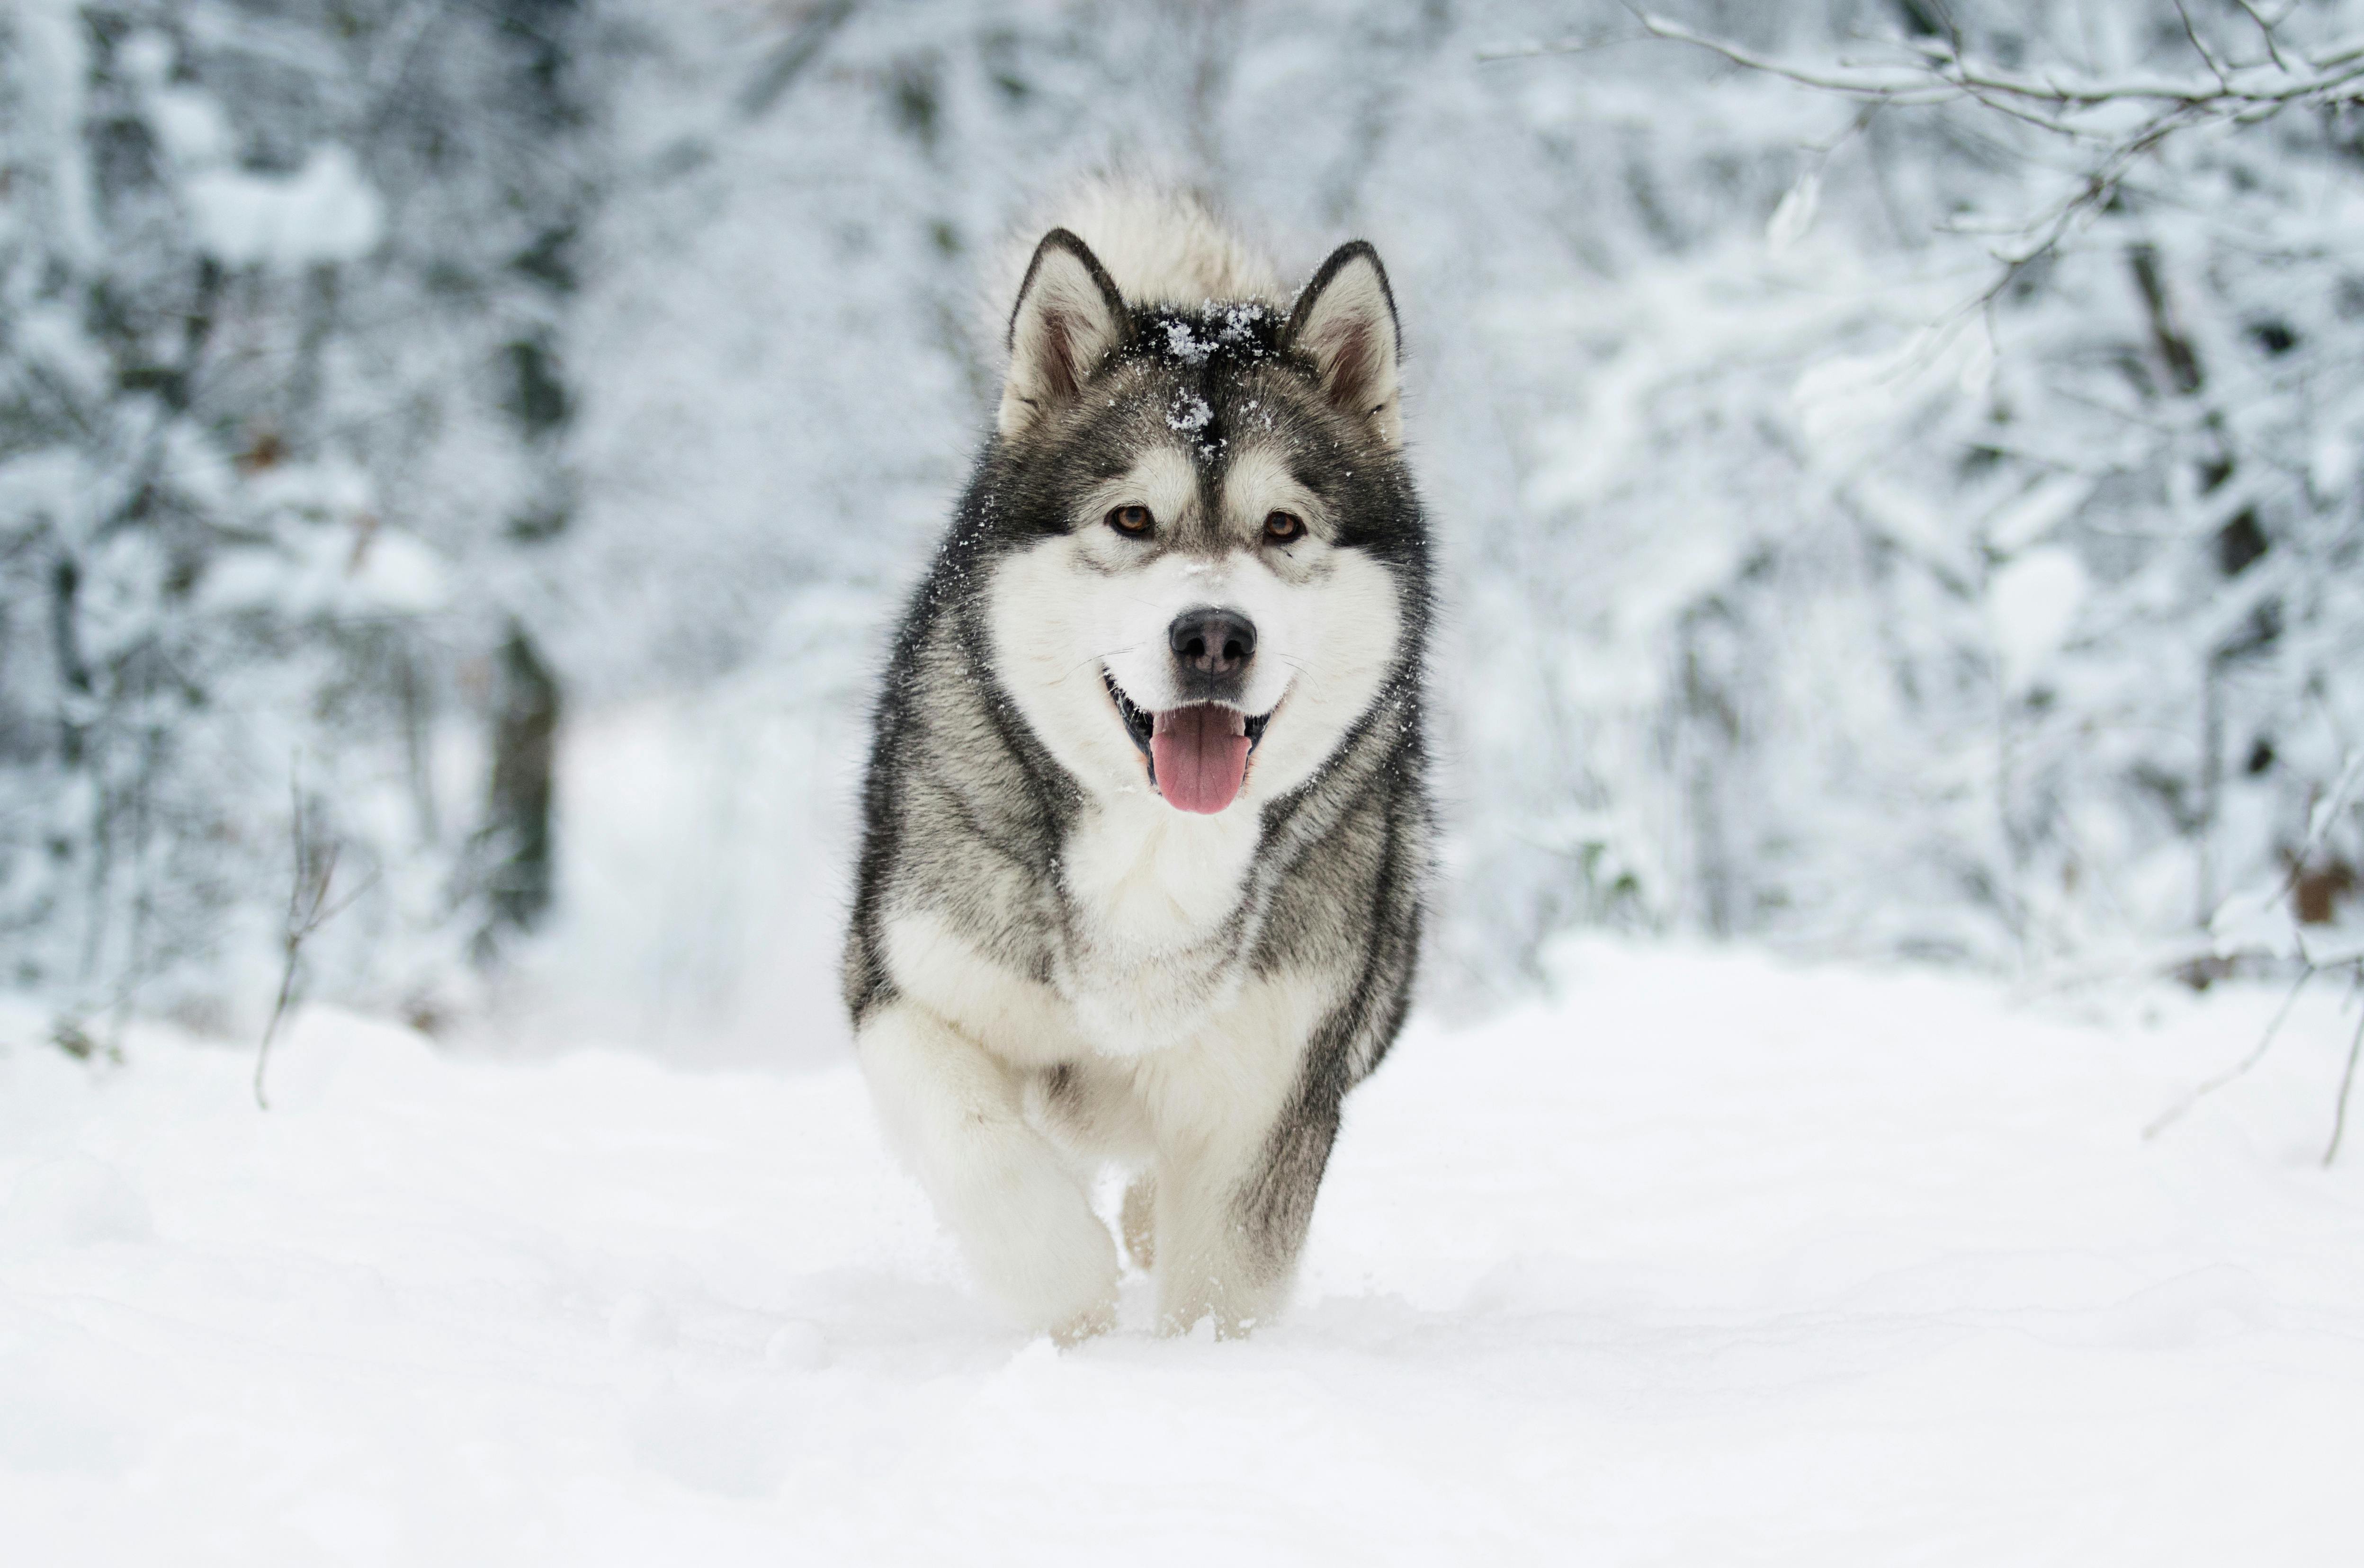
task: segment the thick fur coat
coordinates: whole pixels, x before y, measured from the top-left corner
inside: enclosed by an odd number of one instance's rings
[[[1157,1273],[1161,1326],[1240,1333],[1278,1307],[1304,1240],[1346,1092],[1378,1064],[1402,1023],[1413,976],[1431,830],[1422,719],[1422,657],[1431,610],[1430,546],[1402,448],[1395,303],[1375,251],[1345,245],[1290,299],[1267,265],[1191,198],[1101,187],[1039,242],[1015,294],[1000,411],[945,539],[900,628],[877,706],[844,986],[861,1062],[885,1127],[989,1292],[1021,1320],[1068,1341],[1112,1325],[1120,1268],[1115,1239],[1090,1202],[1093,1173],[1111,1162],[1133,1173],[1119,1222],[1128,1251]]]

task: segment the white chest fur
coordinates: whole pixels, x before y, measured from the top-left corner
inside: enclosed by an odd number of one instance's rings
[[[1179,812],[1146,790],[1105,800],[1086,813],[1064,846],[1061,869],[1064,889],[1078,917],[1056,971],[1058,985],[1075,1010],[1079,1029],[1104,1054],[1127,1055],[1160,1049],[1189,1034],[1237,994],[1244,965],[1226,926],[1239,908],[1261,828],[1256,812],[1240,806],[1213,817]]]
[[[1009,1062],[1042,1065],[1087,1053],[1122,1057],[1157,1051],[1188,1038],[1239,995],[1246,967],[1234,933],[1225,929],[1241,904],[1261,829],[1256,812],[1243,808],[1208,817],[1178,812],[1144,788],[1138,799],[1123,797],[1088,808],[1064,845],[1059,873],[1075,918],[1052,958],[1053,983],[1046,986],[994,961],[940,916],[912,907],[898,911],[886,920],[886,955],[898,985]]]
[[[1204,816],[1176,810],[1145,788],[1137,795],[1116,795],[1087,809],[1063,848],[1061,874],[1066,895],[1088,917],[1095,939],[1113,949],[1148,956],[1195,945],[1211,934],[1235,910],[1259,837],[1259,817],[1242,802],[1221,814]]]

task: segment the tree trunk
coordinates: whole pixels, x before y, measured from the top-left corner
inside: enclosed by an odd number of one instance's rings
[[[513,620],[497,659],[490,795],[485,834],[491,859],[486,870],[487,923],[478,940],[479,956],[487,958],[504,932],[530,930],[549,907],[553,896],[552,813],[555,741],[562,706],[560,688],[523,628]]]

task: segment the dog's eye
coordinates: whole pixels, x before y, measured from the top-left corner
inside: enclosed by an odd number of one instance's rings
[[[1106,520],[1109,526],[1122,534],[1132,537],[1145,536],[1151,529],[1154,519],[1148,508],[1138,504],[1114,508],[1108,516]]]
[[[1275,511],[1266,517],[1264,527],[1266,538],[1276,542],[1288,543],[1303,538],[1307,530],[1302,519],[1296,515],[1282,511]]]

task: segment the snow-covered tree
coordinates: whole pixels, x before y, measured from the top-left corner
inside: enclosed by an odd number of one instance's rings
[[[1739,382],[1768,443],[1757,456],[1665,432],[1721,495],[1767,503],[1724,534],[1727,561],[1667,610],[1656,711],[1678,859],[1661,891],[1708,926],[2040,962],[2133,945],[2212,957],[2206,930],[2233,890],[2282,886],[2300,922],[2336,919],[2364,850],[2351,768],[2364,740],[2364,522],[2356,455],[2364,449],[2364,298],[2341,240],[2364,215],[2357,113],[2364,81],[2364,10],[1994,6],[1903,6],[1859,17],[1845,57],[1807,27],[1760,41],[1642,15],[1627,33],[1693,46],[1760,79],[1825,95],[1833,127],[1769,219],[1776,249],[1800,238],[1835,161],[1858,156],[1912,264],[1879,258],[1849,283],[1890,318],[1888,343],[1805,367],[1784,399],[1728,361],[1710,367],[1705,398],[1672,379],[1650,385],[1672,418],[1702,417]],[[1616,503],[1657,508],[1701,483],[1634,475]]]
[[[2358,917],[2358,484],[2364,433],[2355,3],[2219,0],[1839,0],[1797,8],[1699,0],[1648,20],[1608,1],[1210,3],[532,0],[28,0],[0,17],[0,945],[6,975],[84,1014],[125,1003],[248,1021],[274,993],[291,892],[333,856],[340,914],[304,941],[315,992],[430,1013],[467,1000],[471,973],[519,958],[602,1010],[638,997],[720,996],[762,973],[775,1000],[825,984],[861,706],[891,607],[922,561],[992,399],[1002,252],[1065,176],[1110,161],[1206,187],[1302,265],[1350,230],[1377,241],[1405,310],[1414,450],[1450,567],[1438,704],[1451,845],[1433,976],[1444,995],[1514,984],[1555,930],[1596,921],[2014,965],[2280,951]]]
[[[461,945],[530,921],[548,900],[547,753],[557,692],[534,647],[530,557],[564,527],[570,504],[561,439],[571,403],[556,347],[572,284],[570,241],[591,189],[575,151],[589,134],[573,83],[574,7],[559,0],[459,5],[69,4],[29,0],[0,22],[0,929],[12,981],[52,991],[69,1009],[173,1006],[226,1023],[267,1004],[286,890],[333,859],[351,906],[305,955],[338,992],[428,1006]]]

